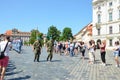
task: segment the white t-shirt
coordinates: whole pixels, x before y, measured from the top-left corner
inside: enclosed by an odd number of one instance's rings
[[[1,41],[0,44],[0,50],[3,51],[4,50],[7,43],[7,41]],[[10,43],[9,41],[6,49],[4,53],[6,57],[7,56],[9,55],[9,50],[11,45],[11,41]]]
[[[70,50],[74,50],[73,49],[74,44],[72,42],[70,45]]]

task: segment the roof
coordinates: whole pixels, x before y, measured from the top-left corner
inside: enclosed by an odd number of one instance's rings
[[[93,23],[90,23],[84,27],[76,34],[73,36],[76,36],[81,33],[83,33],[81,32],[85,29],[89,30],[87,29],[90,29],[86,27],[93,25],[91,24]]]

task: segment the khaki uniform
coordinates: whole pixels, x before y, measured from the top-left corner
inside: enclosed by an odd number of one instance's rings
[[[47,42],[47,51],[48,53],[47,62],[50,58],[50,62],[52,60],[53,56],[53,47],[54,45],[52,40],[51,40]]]
[[[34,42],[33,45],[35,55],[34,58],[34,63],[37,59],[37,62],[39,62],[39,58],[41,53],[41,48],[42,46],[39,40],[38,40]]]

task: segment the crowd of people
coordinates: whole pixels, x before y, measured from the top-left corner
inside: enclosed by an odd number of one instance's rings
[[[100,42],[96,43],[98,44],[96,45],[94,40],[90,40],[89,42],[77,41],[64,41],[66,42],[59,41],[61,42],[57,41],[54,41],[54,53],[57,53],[61,55],[67,55],[72,56],[70,57],[77,56],[79,54],[80,54],[82,59],[85,59],[86,52],[86,50],[89,58],[89,62],[90,64],[94,64],[95,62],[95,55],[97,47],[99,47],[100,51],[101,61],[101,65],[106,66],[106,41],[104,40]],[[112,49],[113,53],[111,52],[113,55],[116,63],[116,67],[119,67],[119,62],[120,50],[120,46],[119,41],[116,41],[113,48]]]
[[[12,49],[18,52],[19,53],[21,53],[21,49],[23,45],[23,43],[22,39],[18,38],[14,38],[16,39],[12,40]]]
[[[96,49],[96,46],[94,40],[90,40],[89,43],[87,43],[80,41],[81,42],[77,41],[76,42],[74,41],[58,42],[56,40],[54,43],[54,53],[59,53],[61,55],[70,55],[71,57],[76,56],[80,53],[81,54],[81,58],[84,59],[85,59],[85,53],[87,49],[89,51],[88,55],[89,53],[89,63],[92,64],[94,63],[95,59],[95,54],[94,53]]]
[[[84,60],[86,56],[86,50],[89,58],[89,64],[95,64],[96,59],[95,58],[96,49],[96,45],[94,40],[90,40],[89,42],[77,41],[70,41],[72,40],[66,41],[53,41],[51,38],[46,44],[46,50],[48,53],[48,55],[46,59],[48,61],[52,61],[53,55],[53,53],[60,54],[62,57],[62,55],[66,56],[70,56],[71,57],[76,56],[80,54],[81,55],[81,59],[83,59]],[[6,36],[5,36],[4,40],[0,41],[0,53],[4,51],[4,53],[5,57],[1,59],[0,60],[0,80],[3,80],[4,78],[5,72],[8,65],[9,59],[9,50],[12,48],[16,50],[18,49],[18,52],[22,51],[21,50],[21,46],[23,45],[21,40],[20,39],[16,39],[11,42],[10,39],[10,37]],[[102,41],[97,43],[100,50],[101,60],[101,64],[104,66],[106,66],[106,41],[104,40]],[[42,45],[40,41],[40,39],[37,39],[33,44],[33,51],[35,54],[34,59],[34,63],[37,59],[37,62],[39,62],[39,58],[41,53]],[[120,45],[119,41],[116,41],[114,44],[114,46],[112,50],[113,50],[113,53],[114,59],[116,63],[116,67],[119,67],[120,65],[118,64],[120,64],[119,60],[120,52]]]

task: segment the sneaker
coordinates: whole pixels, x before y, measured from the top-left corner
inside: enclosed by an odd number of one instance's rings
[[[99,65],[106,66],[106,64],[104,63],[102,63]]]
[[[116,67],[119,67],[119,65],[116,65]]]

